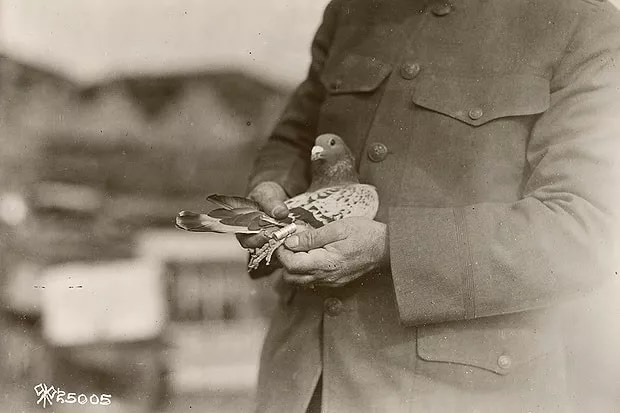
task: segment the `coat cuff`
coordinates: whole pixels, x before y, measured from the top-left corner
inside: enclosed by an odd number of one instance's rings
[[[430,208],[400,207],[390,208],[389,219],[390,258],[393,279],[398,306],[402,323],[408,325],[419,325],[474,318],[475,303],[473,267],[473,262],[468,246],[467,231],[464,210],[457,208]]]

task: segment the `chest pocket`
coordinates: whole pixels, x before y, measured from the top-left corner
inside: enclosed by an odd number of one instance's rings
[[[373,57],[348,54],[342,58],[334,57],[330,58],[327,63],[321,76],[321,80],[329,95],[372,92],[376,90],[392,71],[392,66]]]
[[[548,110],[550,98],[549,80],[532,75],[520,75],[490,76],[474,78],[443,76],[429,74],[422,75],[417,79],[414,87],[412,100],[416,105],[425,109],[443,114],[472,126],[480,126],[493,120],[504,117],[534,115]]]

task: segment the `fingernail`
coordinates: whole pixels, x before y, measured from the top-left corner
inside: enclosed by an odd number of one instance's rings
[[[277,217],[282,217],[286,215],[287,215],[287,208],[283,205],[277,205],[272,211],[272,216]]]
[[[285,243],[287,247],[294,248],[298,246],[299,244],[299,237],[295,235],[288,238]]]

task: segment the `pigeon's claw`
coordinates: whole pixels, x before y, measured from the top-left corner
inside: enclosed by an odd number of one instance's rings
[[[286,238],[282,238],[284,239],[276,240],[270,240],[269,244],[270,244],[269,248],[267,249],[267,253],[265,259],[266,265],[269,265],[271,261],[272,256],[279,247],[284,244]]]
[[[287,238],[297,231],[297,225],[293,223],[288,225],[273,232],[269,236],[270,239],[262,247],[250,250],[250,259],[248,265],[248,269],[257,269],[260,263],[264,260],[267,266],[270,264],[273,255],[278,248],[284,243]]]
[[[248,269],[257,269],[263,260],[269,265],[273,254],[278,247],[284,243],[285,239],[279,240],[271,239],[262,246],[251,251],[250,258],[248,265]]]
[[[258,268],[261,262],[265,256],[264,253],[263,248],[259,249],[255,249],[254,251],[250,251],[250,259],[248,265],[248,269],[250,270],[254,270]]]

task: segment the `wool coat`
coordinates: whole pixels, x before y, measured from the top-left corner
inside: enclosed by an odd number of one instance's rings
[[[620,131],[620,20],[616,8],[602,0],[336,0],[330,2],[312,45],[312,61],[306,80],[296,89],[276,128],[257,158],[250,187],[264,181],[276,181],[292,196],[305,190],[309,182],[309,153],[315,137],[323,132],[341,135],[356,156],[361,181],[376,186],[381,200],[377,220],[388,226],[391,271],[368,274],[346,287],[306,289],[282,285],[281,297],[263,348],[257,398],[257,412],[304,413],[321,376],[323,413],[364,412],[569,412],[570,396],[566,390],[563,347],[557,320],[559,304],[601,287],[616,275],[613,254],[618,205]]]

